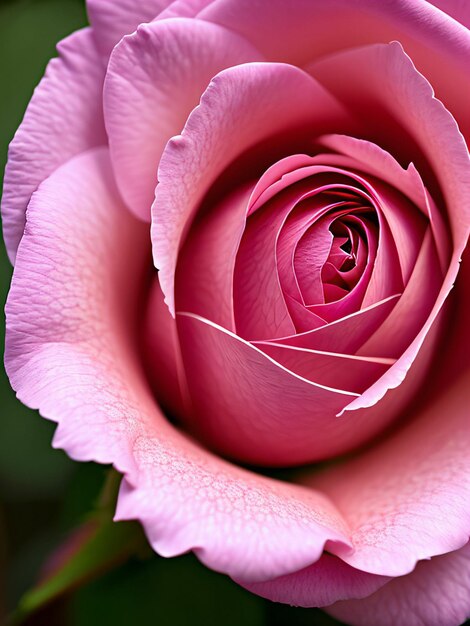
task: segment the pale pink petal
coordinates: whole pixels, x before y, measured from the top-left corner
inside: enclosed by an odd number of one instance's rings
[[[85,29],[75,33],[58,44],[59,58],[50,61],[44,77],[36,89],[16,134],[9,147],[8,162],[6,167],[2,200],[2,216],[4,237],[10,260],[14,262],[18,245],[24,230],[26,209],[32,194],[43,180],[68,159],[90,148],[107,143],[102,112],[102,87],[104,74],[90,29]]]
[[[318,560],[326,546],[329,550],[348,550],[348,530],[336,508],[318,492],[256,475],[214,457],[177,431],[162,415],[148,387],[138,353],[137,326],[141,319],[142,288],[146,285],[149,253],[148,227],[134,218],[123,205],[114,184],[107,150],[93,150],[65,164],[43,183],[29,205],[26,232],[21,242],[7,305],[7,371],[20,400],[46,417],[59,423],[53,443],[77,460],[110,463],[126,475],[119,499],[118,516],[140,519],[155,550],[168,557],[193,549],[208,566],[247,580],[263,580],[296,571]]]
[[[174,277],[178,248],[200,202],[217,177],[231,161],[249,147],[282,131],[308,123],[313,124],[317,130],[344,122],[347,117],[325,91],[299,69],[288,65],[265,63],[251,63],[225,70],[215,77],[202,97],[200,105],[191,113],[181,136],[171,139],[164,150],[159,167],[156,197],[152,210],[152,236],[155,266],[160,270],[160,281],[170,310],[174,312]]]
[[[458,549],[468,541],[470,530],[470,457],[468,453],[470,442],[470,430],[468,426],[468,387],[470,379],[468,372],[457,381],[451,384],[429,403],[416,419],[409,421],[397,433],[351,461],[311,477],[308,484],[325,491],[344,514],[353,530],[354,552],[340,556],[348,563],[361,570],[383,575],[400,576],[409,573],[415,566],[417,561]]]
[[[113,48],[125,35],[133,33],[140,24],[152,21],[161,12],[172,3],[172,0],[86,0],[88,14],[97,46],[103,56],[107,59]]]
[[[396,578],[368,597],[361,600],[354,600],[339,602],[326,609],[328,613],[341,620],[345,620],[352,626],[426,626],[461,626],[470,616],[470,543],[459,550],[418,563],[414,571],[406,576]]]
[[[106,76],[104,95],[104,109],[112,160],[118,186],[124,199],[133,212],[142,219],[150,220],[150,209],[155,193],[158,165],[163,150],[168,140],[181,132],[190,113],[199,102],[200,98],[213,76],[226,67],[249,61],[263,59],[254,48],[240,37],[221,27],[200,20],[180,19],[163,20],[140,26],[135,34],[124,38],[112,53]]]
[[[392,2],[378,2],[374,0],[328,0],[297,0],[293,11],[290,0],[270,0],[268,12],[263,2],[255,3],[251,0],[215,0],[197,16],[230,28],[243,35],[271,60],[303,65],[341,50],[373,43],[387,43],[393,40],[399,40],[420,71],[428,78],[435,89],[437,95],[458,119],[463,132],[470,138],[470,118],[468,114],[468,99],[462,85],[467,85],[470,77],[470,31],[448,17],[425,0],[396,0]],[[330,78],[337,80],[333,73]]]
[[[214,0],[174,0],[158,15],[157,19],[162,20],[177,17],[187,17],[191,18],[196,16],[201,11],[209,5]]]
[[[318,561],[312,565],[297,572],[268,581],[249,584],[245,584],[241,581],[237,581],[243,586],[254,593],[272,601],[309,608],[314,607],[323,607],[339,600],[345,600],[363,598],[375,592],[386,584],[390,578],[371,574],[353,568],[340,559],[325,552]],[[381,621],[377,620],[373,626],[377,626]],[[359,602],[353,604],[359,606]]]

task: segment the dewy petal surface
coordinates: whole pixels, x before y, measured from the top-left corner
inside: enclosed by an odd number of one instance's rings
[[[260,54],[247,42],[224,28],[201,21],[180,18],[157,21],[139,27],[136,33],[123,39],[112,53],[107,71],[104,94],[104,109],[112,160],[117,182],[123,198],[134,213],[145,220],[150,220],[150,209],[155,193],[159,160],[168,140],[181,132],[190,112],[199,102],[200,98],[213,76],[227,67],[249,61],[263,60]]]
[[[111,463],[125,475],[118,503],[118,517],[140,519],[155,550],[169,557],[192,549],[211,568],[248,580],[264,580],[296,571],[319,559],[326,544],[329,550],[348,550],[348,528],[334,506],[320,492],[264,477],[230,465],[197,446],[171,426],[160,411],[148,387],[137,352],[136,334],[141,312],[139,275],[144,279],[150,255],[147,226],[133,217],[120,200],[113,178],[106,148],[85,153],[60,168],[40,186],[29,206],[26,232],[21,242],[7,306],[7,371],[20,400],[59,424],[53,442],[76,460]]]
[[[214,78],[203,95],[199,106],[191,113],[181,135],[170,140],[163,153],[159,167],[155,201],[152,208],[152,239],[155,265],[160,271],[160,281],[169,308],[174,313],[174,279],[178,250],[187,229],[201,200],[217,177],[234,158],[253,145],[276,134],[308,123],[316,125],[318,130],[347,122],[349,118],[325,90],[300,69],[289,65],[268,63],[249,63],[223,71]]]
[[[90,28],[72,34],[57,45],[59,57],[51,60],[48,65],[44,76],[35,91],[27,109],[23,120],[10,144],[2,198],[2,217],[4,237],[10,260],[14,262],[18,245],[24,230],[26,209],[32,194],[43,180],[70,158],[93,147],[106,144],[106,133],[104,127],[102,109],[102,90],[104,74]]]
[[[428,561],[420,561],[412,573],[392,580],[376,592],[364,599],[339,602],[326,609],[328,613],[341,620],[346,620],[352,626],[375,626],[379,623],[383,626],[461,626],[470,615],[470,596],[468,592],[470,585],[470,543],[462,548],[442,556],[435,557]]]

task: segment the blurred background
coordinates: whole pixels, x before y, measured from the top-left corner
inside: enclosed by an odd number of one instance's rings
[[[0,376],[0,553],[0,617],[13,609],[24,592],[35,582],[42,564],[53,550],[63,542],[69,532],[80,524],[95,502],[104,482],[106,468],[89,463],[83,464],[73,463],[63,452],[50,448],[54,426],[17,402],[2,366]],[[338,623],[320,611],[297,609],[265,601],[244,591],[229,579],[206,569],[191,554],[168,561],[150,553],[140,558],[135,558],[94,580],[30,618],[26,624],[52,626],[125,626],[142,624],[208,626],[331,626]],[[7,155],[7,147],[22,117],[33,90],[43,73],[48,60],[55,55],[55,44],[66,35],[87,23],[84,0],[0,0],[0,169],[2,178]],[[5,302],[11,276],[11,269],[4,248],[0,243],[0,299]],[[2,319],[1,341],[3,347],[4,324]]]

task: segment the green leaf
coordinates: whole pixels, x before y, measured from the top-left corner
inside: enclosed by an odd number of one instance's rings
[[[64,594],[72,591],[125,561],[132,555],[138,554],[149,547],[138,522],[112,522],[120,479],[120,475],[111,470],[96,509],[82,525],[72,533],[47,564],[47,570],[37,585],[25,593],[10,620],[11,624],[16,626],[22,623],[26,618]]]

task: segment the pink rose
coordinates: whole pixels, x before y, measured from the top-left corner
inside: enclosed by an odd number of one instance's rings
[[[116,519],[140,519],[155,551],[169,557],[192,549],[204,563],[265,598],[306,607],[320,606],[349,624],[369,626],[458,626],[470,613],[470,477],[468,263],[464,263],[452,293],[469,232],[470,160],[464,137],[470,137],[470,4],[456,0],[349,1],[345,0],[88,0],[91,26],[65,39],[35,93],[10,149],[3,198],[4,235],[15,270],[7,307],[6,369],[21,401],[58,423],[54,443],[75,459],[111,463],[123,474]],[[292,472],[291,482],[276,480],[238,465],[292,467],[352,453],[332,464]]]

